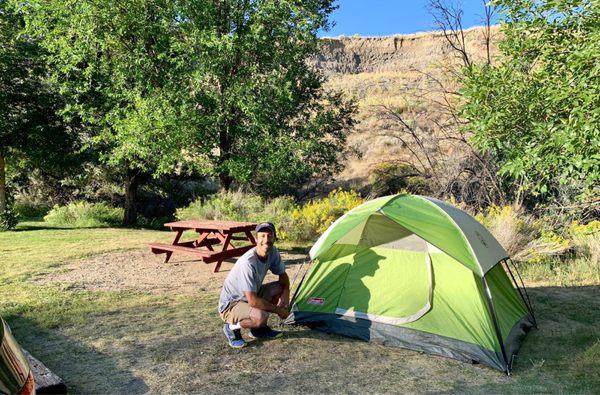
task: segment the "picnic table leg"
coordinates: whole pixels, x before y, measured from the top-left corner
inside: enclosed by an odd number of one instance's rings
[[[228,248],[231,240],[232,234],[230,233],[228,233],[223,242],[223,246],[222,251],[226,251]],[[213,271],[215,273],[217,273],[219,271],[222,261],[223,260],[218,260],[220,261],[217,261],[216,265]],[[223,236],[221,235],[222,236],[218,238],[220,238]]]
[[[173,242],[172,241],[172,245],[177,245],[183,233],[183,230],[179,230],[178,229],[177,234]],[[168,263],[173,253],[173,251],[167,251],[166,254],[166,256],[164,260],[164,263]]]
[[[199,232],[199,234],[198,238],[195,243],[195,247],[200,247],[200,246],[205,239],[209,236],[211,232],[210,231],[208,232]]]
[[[246,236],[250,242],[251,244],[256,245],[256,241],[251,232],[251,231],[246,230],[248,231],[245,231]]]
[[[215,273],[219,272],[220,266],[221,266],[222,260],[218,260],[220,261],[217,261],[216,265],[213,271],[213,273]]]

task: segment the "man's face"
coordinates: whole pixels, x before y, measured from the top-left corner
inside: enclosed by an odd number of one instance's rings
[[[258,231],[256,239],[257,243],[256,250],[258,255],[265,258],[273,245],[274,241],[274,234],[269,231]]]

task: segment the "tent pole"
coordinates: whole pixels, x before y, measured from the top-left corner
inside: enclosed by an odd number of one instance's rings
[[[505,365],[505,371],[507,375],[510,375],[510,368],[504,344],[499,326],[496,311],[492,299],[491,294],[486,278],[485,279],[486,274],[481,277],[486,299],[487,304],[491,315],[495,330],[500,346]]]
[[[517,268],[513,261],[509,258],[504,261],[506,261],[506,266],[513,281],[517,287],[525,304],[528,309],[533,321],[535,328],[538,329],[537,323],[529,297],[523,281]],[[513,266],[521,282],[522,288],[525,295],[524,297],[523,294],[511,270],[509,264],[509,260]]]

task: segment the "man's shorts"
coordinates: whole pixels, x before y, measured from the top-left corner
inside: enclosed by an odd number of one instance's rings
[[[224,322],[234,324],[245,319],[250,318],[250,313],[252,308],[246,301],[239,301],[235,302],[232,302],[220,315]],[[278,282],[271,282],[261,286],[257,295],[262,298],[271,301],[276,294],[276,292],[280,285]]]

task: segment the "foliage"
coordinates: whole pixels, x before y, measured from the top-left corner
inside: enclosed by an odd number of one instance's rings
[[[572,246],[571,240],[548,226],[547,222],[535,218],[525,213],[521,206],[491,206],[474,217],[489,230],[506,250],[513,260],[523,262],[543,262],[554,256],[561,256],[568,252]]]
[[[208,156],[209,168],[220,178],[222,188],[228,189],[234,181],[242,185],[251,185],[258,194],[269,196],[288,194],[313,178],[326,179],[340,170],[347,130],[352,126],[355,106],[338,92],[323,89],[324,77],[307,61],[318,54],[318,31],[328,29],[327,17],[334,8],[332,0],[299,1],[252,1],[227,0],[216,2],[206,2],[200,7],[202,14],[193,18],[191,29],[197,46],[196,67],[191,84],[195,87],[195,104],[209,134],[210,152]]]
[[[284,196],[266,200],[262,196],[237,191],[222,191],[204,200],[198,199],[186,207],[177,209],[176,216],[178,220],[192,219],[229,220],[251,222],[273,222],[276,226],[278,239],[286,240],[294,225],[292,213],[296,205],[292,197]]]
[[[6,209],[7,200],[11,198],[6,189],[8,168],[17,164],[30,170],[44,167],[46,174],[52,174],[73,164],[72,160],[75,155],[77,139],[73,131],[77,125],[64,123],[56,114],[63,100],[45,80],[47,69],[43,58],[44,52],[36,42],[20,32],[23,22],[22,14],[11,7],[8,1],[0,0],[0,214]]]
[[[327,197],[309,202],[302,206],[297,205],[291,197],[284,196],[271,199],[265,199],[258,195],[236,192],[228,192],[222,191],[209,197],[205,200],[198,199],[186,207],[177,209],[176,216],[178,220],[191,219],[207,219],[258,222],[269,221],[275,223],[279,240],[304,241],[314,240],[321,234],[339,217],[352,208],[364,202],[357,192],[350,191],[334,190]]]
[[[218,175],[225,190],[234,182],[251,186],[262,196],[276,196],[293,190],[309,180],[328,177],[340,170],[346,131],[350,128],[355,107],[340,94],[323,88],[324,77],[306,61],[318,51],[317,31],[328,28],[327,16],[333,9],[332,0],[302,1],[242,1],[238,0],[179,2],[136,1],[126,6],[116,6],[109,2],[61,0],[20,2],[14,1],[26,15],[27,34],[39,41],[48,54],[52,81],[68,99],[62,114],[69,119],[82,118],[91,148],[113,173],[120,172],[125,185],[125,223],[135,222],[137,189],[144,176],[181,172],[183,164],[202,174]]]
[[[193,90],[189,83],[189,73],[194,61],[189,53],[195,49],[184,32],[188,25],[185,13],[181,13],[176,2],[137,1],[122,7],[108,2],[59,0],[45,1],[16,2],[24,12],[27,25],[26,33],[38,41],[46,51],[51,80],[67,100],[61,112],[66,119],[81,119],[85,125],[88,144],[102,162],[116,173],[120,173],[126,187],[125,223],[135,223],[137,188],[144,174],[160,174],[175,170],[176,166],[191,155],[182,155],[183,149],[192,150],[196,140],[201,140],[202,131],[194,120],[194,109],[190,107],[188,99]]]
[[[500,41],[501,59],[491,66],[472,66],[464,69],[465,83],[462,91],[465,101],[462,112],[474,134],[472,142],[480,149],[493,154],[499,161],[501,174],[522,186],[522,190],[538,201],[547,201],[560,194],[561,187],[576,191],[574,198],[582,200],[597,197],[600,183],[600,145],[593,143],[600,140],[600,91],[597,86],[600,75],[600,51],[598,47],[600,40],[600,10],[592,0],[559,1],[499,0],[495,2],[506,15],[502,28],[504,38]]]
[[[109,206],[104,203],[90,203],[82,201],[80,202],[75,202],[65,206],[54,206],[44,218],[44,221],[53,225],[74,227],[78,228],[83,227],[98,227],[115,226],[120,223],[123,214],[123,210],[119,208],[114,208]]]
[[[10,230],[16,227],[19,221],[19,214],[15,211],[14,206],[14,200],[9,188],[6,188],[7,193],[4,208],[4,210],[0,210],[0,231],[5,231]]]
[[[34,203],[35,202],[21,201],[16,201],[13,206],[14,210],[18,215],[22,219],[35,219],[42,218],[50,211],[51,207],[47,205]]]
[[[569,228],[569,232],[573,241],[577,255],[589,260],[592,265],[596,265],[597,271],[600,272],[600,221],[595,220],[585,224],[581,224],[575,220]]]
[[[337,219],[351,209],[363,203],[363,200],[357,192],[353,191],[344,191],[339,189],[330,192],[328,196],[322,199],[312,201],[293,211],[293,216],[295,223],[293,240],[315,240]]]
[[[0,231],[5,231],[13,229],[18,223],[19,216],[11,206],[7,206],[3,212],[0,212]]]
[[[411,165],[394,163],[395,162],[383,162],[375,166],[368,180],[371,186],[371,196],[376,197],[393,194],[405,191],[405,192],[418,194],[421,193],[427,193],[428,189],[427,182],[421,175],[417,173]]]

